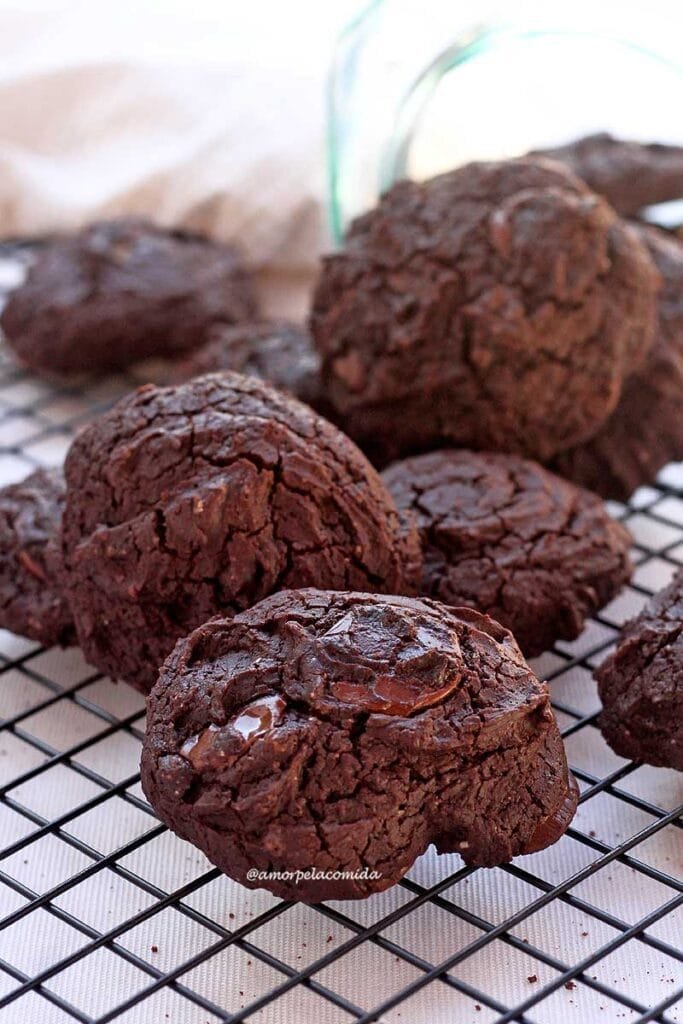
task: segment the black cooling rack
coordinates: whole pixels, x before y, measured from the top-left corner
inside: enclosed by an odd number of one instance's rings
[[[668,467],[653,486],[639,490],[629,506],[613,508],[632,527],[637,567],[633,582],[572,644],[561,644],[533,664],[552,685],[554,705],[582,791],[579,813],[566,837],[550,850],[489,871],[465,868],[455,855],[441,858],[426,854],[397,888],[366,901],[304,907],[240,888],[157,822],[139,787],[138,756],[145,723],[139,696],[96,675],[74,651],[47,651],[0,630],[0,1022],[163,1022],[385,1022],[393,1024],[552,1024],[555,1020],[676,1024],[683,1020],[681,830],[683,775],[625,762],[608,751],[596,726],[597,702],[590,672],[610,648],[619,627],[683,562],[683,465]],[[74,429],[137,382],[127,376],[108,380],[85,392],[76,385],[52,387],[22,371],[0,347],[0,484],[19,479],[38,465],[60,463]],[[11,284],[12,264],[0,262],[0,280]]]

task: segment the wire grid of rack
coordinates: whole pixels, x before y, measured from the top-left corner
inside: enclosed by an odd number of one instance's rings
[[[598,702],[590,672],[612,646],[620,625],[683,564],[683,465],[671,465],[652,486],[639,489],[628,507],[614,507],[633,530],[636,570],[632,583],[571,643],[562,643],[532,664],[549,682],[573,769],[582,789],[579,812],[567,835],[551,849],[490,871],[465,867],[457,856],[424,855],[399,885],[369,900],[308,907],[284,902],[262,891],[248,891],[223,876],[197,852],[158,824],[139,787],[138,762],[145,708],[139,695],[98,676],[75,650],[47,650],[0,630],[0,1022],[162,1022],[384,1022],[388,1024],[547,1024],[556,1020],[674,1024],[683,1021],[681,822],[683,775],[625,762],[607,749],[596,725]],[[36,466],[60,464],[74,431],[138,381],[125,375],[87,386],[46,384],[18,367],[0,343],[0,485],[21,478]],[[13,283],[17,257],[0,261],[0,285]]]

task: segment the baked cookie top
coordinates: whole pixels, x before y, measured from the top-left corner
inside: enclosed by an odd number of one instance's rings
[[[21,482],[0,489],[0,626],[48,646],[58,644],[66,646],[74,642],[74,631],[71,613],[62,588],[59,535],[64,501],[65,488],[62,470],[38,469]]]
[[[127,397],[82,431],[73,442],[66,461],[67,497],[63,524],[63,543],[68,591],[82,648],[91,662],[111,675],[148,690],[176,639],[217,613],[241,611],[275,590],[294,585],[413,593],[419,577],[419,543],[415,531],[407,530],[379,476],[352,442],[305,405],[255,379],[227,372],[198,377],[186,384],[162,389],[149,384]]]
[[[642,362],[653,341],[658,276],[643,242],[612,208],[560,164],[536,157],[494,163],[473,163],[422,183],[403,181],[384,194],[377,207],[353,223],[341,252],[325,258],[315,293],[311,321],[313,335],[323,357],[323,384],[347,431],[380,460],[448,444],[516,452],[544,460],[592,435],[616,406],[624,379]]]
[[[396,882],[432,841],[441,852],[458,850],[468,862],[491,865],[551,844],[565,831],[576,805],[576,791],[569,779],[562,745],[550,707],[547,687],[534,677],[510,634],[488,618],[468,609],[452,610],[427,600],[379,595],[302,590],[277,593],[232,619],[215,618],[177,644],[148,700],[148,722],[142,760],[143,786],[158,815],[182,836],[196,843],[222,870],[248,885],[261,884],[281,895],[304,900],[362,897]],[[252,869],[366,871],[365,877],[252,879]]]
[[[124,218],[91,224],[74,235],[59,236],[39,248],[23,284],[11,293],[0,318],[0,324],[10,346],[23,362],[35,371],[55,374],[102,373],[150,357],[173,357],[202,343],[208,326],[215,321],[234,322],[255,316],[254,288],[234,248],[188,232],[168,230],[142,219]]]
[[[587,617],[609,601],[630,576],[630,535],[624,526],[611,518],[599,498],[519,456],[444,449],[398,462],[384,471],[383,477],[399,508],[415,515],[423,550],[423,593],[454,606],[467,605],[486,613],[510,629],[527,656],[536,656],[559,639],[571,640],[578,636]]]

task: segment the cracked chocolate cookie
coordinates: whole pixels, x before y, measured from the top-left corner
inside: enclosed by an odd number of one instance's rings
[[[474,163],[422,183],[400,182],[387,193],[376,208],[353,223],[342,251],[326,258],[315,294],[311,323],[314,337],[323,357],[323,386],[345,429],[381,464],[395,457],[448,445],[515,452],[545,460],[592,435],[616,406],[624,378],[642,362],[653,341],[658,277],[646,247],[632,229],[619,220],[609,205],[558,163],[529,158],[496,163]]]
[[[233,248],[196,235],[164,229],[144,220],[123,219],[96,223],[71,236],[58,237],[39,250],[23,284],[12,293],[0,318],[0,325],[11,348],[27,366],[39,372],[60,374],[105,372],[152,356],[173,357],[202,343],[207,327],[215,321],[234,322],[254,317],[255,305],[253,287]]]
[[[623,216],[633,216],[648,206],[683,198],[683,147],[658,143],[646,144],[618,139],[606,133],[597,133],[574,141],[566,145],[529,154],[558,160],[567,166],[591,188],[608,200],[615,210]]]
[[[657,326],[654,344],[643,366],[626,381],[618,406],[592,439],[558,456],[552,466],[564,476],[592,489],[608,498],[625,501],[638,486],[652,482],[657,472],[668,462],[683,459],[683,244],[676,237],[653,227],[635,227],[650,251],[663,282],[658,302]]]
[[[227,372],[199,377],[183,385],[161,389],[149,384],[126,398],[76,436],[66,459],[67,492],[62,534],[67,590],[81,647],[92,665],[147,691],[176,640],[218,612],[237,613],[276,590],[294,586],[414,593],[419,577],[419,542],[415,531],[407,531],[383,483],[359,450],[339,431],[301,403],[255,379]]]
[[[666,766],[683,771],[683,569],[680,569],[668,587],[653,597],[640,614],[623,628],[617,648],[596,670],[595,675],[603,708],[599,721],[604,737],[616,753],[624,757],[658,766]]]
[[[320,401],[320,359],[307,330],[285,321],[257,321],[233,326],[215,325],[209,330],[206,342],[178,366],[175,379],[181,381],[210,372],[229,370],[261,379],[315,407]]]
[[[565,832],[578,802],[546,688],[527,667],[511,634],[490,619],[468,609],[453,610],[428,600],[301,589],[276,594],[232,619],[214,619],[177,644],[148,700],[148,721],[142,757],[142,785],[157,814],[179,835],[197,845],[223,872],[251,887],[265,887],[279,896],[307,902],[364,897],[396,883],[432,842],[440,852],[459,852],[468,864],[492,866],[550,845]]]
[[[491,616],[512,631],[523,652],[529,657],[538,655],[559,639],[572,640],[580,634],[587,617],[608,602],[630,577],[630,535],[623,525],[610,518],[600,498],[557,477],[535,463],[516,456],[446,449],[395,463],[382,476],[399,509],[414,514],[423,546],[423,593],[452,606],[468,605]]]
[[[64,481],[62,471],[38,469],[21,482],[0,489],[0,627],[38,642],[45,646],[67,646],[74,642],[74,631],[71,613],[62,591],[59,542],[58,537],[64,501]]]

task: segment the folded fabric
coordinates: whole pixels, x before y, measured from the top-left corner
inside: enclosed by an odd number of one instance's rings
[[[295,14],[284,5],[259,2],[248,7],[210,0],[187,3],[138,0],[137,4],[16,2],[0,8],[0,236],[34,235],[73,228],[91,219],[126,212],[148,215],[165,224],[183,224],[238,243],[254,270],[307,276],[328,240],[325,207],[324,127],[324,82],[335,32],[352,4],[343,1],[327,5],[299,2]]]

